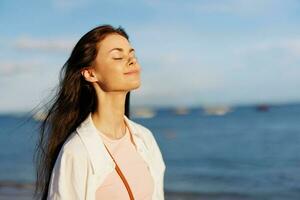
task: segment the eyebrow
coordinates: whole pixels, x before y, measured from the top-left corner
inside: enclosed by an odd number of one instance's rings
[[[114,48],[109,51],[110,52],[114,50],[117,50],[122,52],[125,51],[121,48]],[[131,48],[129,51],[129,53],[133,51],[135,51],[135,49]]]

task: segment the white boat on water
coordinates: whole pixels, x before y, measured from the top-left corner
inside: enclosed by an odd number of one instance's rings
[[[151,118],[155,116],[156,114],[155,110],[154,109],[146,108],[135,108],[137,109],[133,109],[132,112],[132,116],[135,118]]]
[[[206,115],[216,115],[221,116],[227,114],[227,113],[233,111],[231,110],[233,109],[228,106],[212,106],[208,107],[205,107],[203,108]]]
[[[184,115],[189,113],[189,112],[188,108],[182,107],[177,107],[176,109],[175,107],[175,111],[174,109],[175,114],[180,115]]]

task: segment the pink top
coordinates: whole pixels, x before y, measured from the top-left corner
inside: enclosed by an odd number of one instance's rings
[[[131,143],[130,137],[130,133],[126,125],[126,133],[122,138],[118,139],[111,139],[107,136],[100,132],[100,136],[101,135],[106,146],[109,150],[119,167],[126,179],[130,187],[132,192],[135,199],[142,200],[151,200],[153,192],[154,186],[153,180],[151,176],[150,172],[146,163],[136,150],[134,144]],[[124,184],[121,178],[115,169],[105,178],[105,179],[101,186],[97,189],[96,194],[96,200],[110,199],[119,200],[125,200],[130,199],[128,193]]]

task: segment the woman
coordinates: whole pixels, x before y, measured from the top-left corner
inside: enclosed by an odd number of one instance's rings
[[[95,28],[84,35],[75,46],[69,58],[63,67],[60,76],[60,83],[57,94],[54,99],[41,126],[41,133],[37,148],[37,178],[35,196],[41,195],[42,199],[56,200],[113,199],[153,199],[157,200],[164,199],[164,192],[163,188],[165,165],[160,149],[151,131],[147,128],[129,119],[129,92],[140,87],[140,75],[141,69],[129,40],[128,36],[123,28],[115,28],[110,25],[103,25]]]

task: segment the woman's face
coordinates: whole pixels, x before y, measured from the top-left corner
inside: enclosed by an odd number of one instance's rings
[[[94,62],[94,66],[95,74],[97,78],[101,88],[105,91],[127,91],[135,89],[140,86],[140,74],[141,68],[135,56],[135,52],[126,38],[118,34],[110,34],[101,41],[98,46],[98,53]]]

